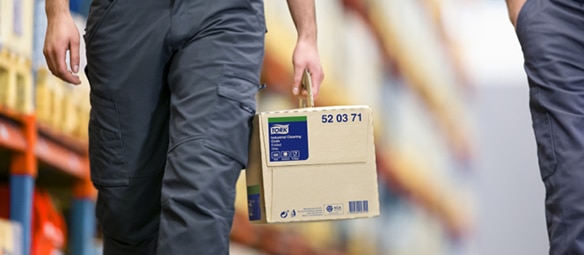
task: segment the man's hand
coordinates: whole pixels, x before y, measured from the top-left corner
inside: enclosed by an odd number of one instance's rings
[[[292,57],[294,68],[294,80],[292,88],[293,95],[306,97],[306,91],[301,91],[301,86],[302,76],[305,70],[309,71],[311,75],[313,97],[316,99],[322,82],[324,78],[324,75],[317,49],[317,30],[315,12],[314,0],[287,0],[288,6],[298,34],[298,40]]]
[[[59,14],[48,17],[48,24],[44,47],[43,53],[47,61],[48,66],[52,74],[67,82],[77,85],[81,83],[79,77],[75,74],[79,72],[79,54],[80,36],[77,28],[71,16],[68,14]],[[70,60],[70,70],[68,70],[66,62],[67,50],[69,50]]]
[[[317,98],[320,86],[324,78],[324,74],[321,65],[316,43],[306,42],[308,41],[298,41],[295,48],[293,55],[294,77],[293,90],[293,94],[297,96],[301,94],[301,85],[302,77],[304,70],[308,70],[311,75],[310,75],[313,87],[312,89],[314,98]],[[307,96],[305,91],[302,91],[302,96]]]
[[[518,15],[520,11],[524,4],[525,4],[526,0],[508,0],[506,1],[508,9],[508,13],[510,20],[514,27],[516,27],[516,26]]]

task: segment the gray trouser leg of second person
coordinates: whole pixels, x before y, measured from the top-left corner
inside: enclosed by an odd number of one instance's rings
[[[85,36],[87,47],[88,66],[86,70],[91,84],[90,157],[92,179],[99,192],[96,212],[104,236],[104,255],[129,254],[227,254],[233,213],[234,187],[240,171],[246,163],[251,118],[255,110],[255,95],[259,87],[259,74],[263,56],[263,41],[265,29],[262,2],[258,0],[241,0],[227,1],[93,0]]]
[[[525,60],[525,69],[528,76],[530,89],[530,107],[538,149],[539,166],[546,191],[545,207],[550,247],[549,253],[553,255],[584,254],[584,8],[582,3],[572,0],[527,0],[519,15],[517,23],[517,34],[523,49]]]

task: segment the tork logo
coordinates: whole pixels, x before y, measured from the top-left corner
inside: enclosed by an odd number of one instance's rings
[[[288,134],[289,132],[289,125],[285,125],[275,124],[270,129],[270,134]]]

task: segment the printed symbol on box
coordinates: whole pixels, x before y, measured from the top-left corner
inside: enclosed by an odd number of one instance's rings
[[[280,152],[278,151],[273,151],[271,154],[271,158],[274,159],[279,159],[280,157]]]
[[[288,151],[282,151],[281,154],[281,159],[284,160],[288,160],[290,156],[290,152]]]
[[[340,204],[326,204],[328,205],[324,205],[325,214],[330,215],[334,215],[343,214],[343,206]]]
[[[326,211],[330,213],[331,212],[332,212],[334,208],[333,207],[332,205],[328,205],[326,208]]]
[[[298,150],[295,150],[291,151],[291,157],[294,159],[298,159],[300,156],[300,151]]]
[[[296,215],[296,211],[294,208],[291,213],[291,217],[295,217]]]
[[[281,218],[286,218],[288,215],[289,210],[284,210],[286,211],[282,211],[280,215]]]

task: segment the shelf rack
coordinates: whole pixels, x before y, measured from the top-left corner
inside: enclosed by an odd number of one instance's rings
[[[89,170],[88,155],[82,142],[66,139],[47,128],[43,128],[38,124],[34,113],[21,113],[6,106],[0,106],[0,148],[9,151],[10,196],[10,219],[20,223],[23,228],[23,241],[22,245],[24,254],[29,254],[31,242],[31,231],[33,194],[35,187],[35,182],[39,169],[39,163],[46,165],[52,170],[57,171],[74,179],[74,183],[72,188],[74,200],[72,204],[72,223],[70,229],[69,243],[72,254],[90,254],[89,248],[92,247],[95,224],[93,208],[95,192],[89,178]],[[0,87],[1,90],[8,87]]]
[[[10,173],[12,197],[11,211],[12,219],[21,223],[25,230],[24,248],[30,247],[30,228],[32,201],[32,195],[40,164],[74,180],[70,240],[70,253],[77,255],[90,254],[96,225],[93,214],[95,192],[89,180],[89,170],[88,157],[85,143],[71,138],[39,123],[34,112],[20,112],[12,107],[0,106],[0,148],[9,151],[10,159]],[[402,36],[386,25],[391,23],[381,14],[375,12],[376,8],[374,1],[353,0],[343,0],[344,8],[361,16],[366,22],[382,47],[386,60],[399,68],[408,86],[423,98],[439,124],[444,135],[450,141],[452,149],[464,158],[472,146],[465,128],[456,125],[459,120],[456,111],[459,107],[450,103],[456,101],[432,90],[433,81],[419,78],[424,76],[424,72],[412,63],[412,55],[403,47],[402,42],[392,39]],[[395,188],[401,190],[438,216],[450,232],[459,233],[465,231],[467,214],[459,209],[457,201],[449,199],[449,193],[432,184],[432,180],[424,177],[417,168],[415,161],[379,145],[377,149],[380,175]],[[270,254],[278,253],[284,249],[297,249],[297,254],[344,254],[334,250],[318,250],[310,246],[305,238],[300,235],[283,231],[277,227],[249,225],[246,214],[239,212],[235,216],[232,236],[233,240]],[[282,33],[278,24],[271,24],[269,36],[281,39],[267,42],[267,51],[263,76],[270,85],[270,90],[289,94],[289,86],[281,83],[291,78],[290,52],[290,44],[295,41],[293,37]],[[350,92],[340,90],[330,85],[339,83],[327,76],[319,101],[322,105],[338,105],[354,103],[348,100]],[[423,3],[429,6],[429,12],[437,20],[439,14],[437,0],[424,0]],[[370,8],[358,7],[365,2],[371,2]],[[380,123],[376,122],[376,130],[383,130]],[[79,5],[82,1],[71,1]]]

